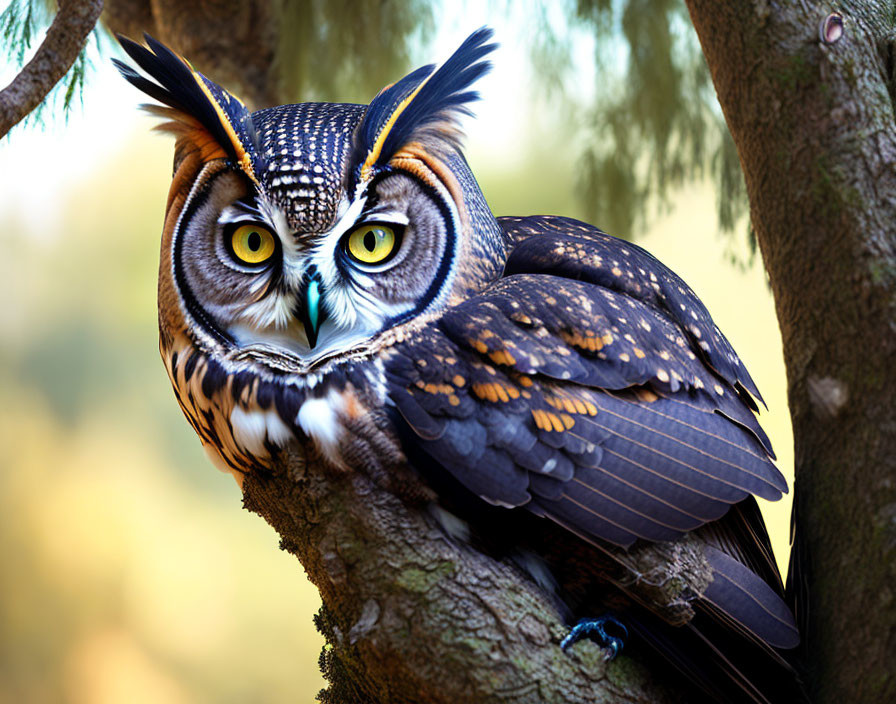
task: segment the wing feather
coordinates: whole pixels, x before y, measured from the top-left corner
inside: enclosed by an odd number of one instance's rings
[[[626,547],[637,539],[670,540],[721,516],[734,504],[752,494],[774,500],[788,489],[760,439],[717,409],[740,402],[732,387],[681,348],[674,325],[648,306],[613,318],[609,302],[627,312],[639,304],[631,299],[583,282],[529,274],[505,278],[483,294],[448,312],[440,322],[390,350],[387,367],[396,407],[420,439],[421,448],[479,495],[497,504],[520,506],[535,498],[532,508],[567,524],[583,519],[582,531]],[[612,338],[599,349],[569,346],[564,338],[584,339],[606,334]],[[486,447],[500,451],[500,472],[481,460]],[[581,317],[584,309],[597,329],[590,336]],[[616,383],[607,390],[605,368],[611,368]],[[624,328],[626,314],[634,325]],[[639,337],[626,331],[640,329]]]
[[[637,540],[670,541],[707,526],[753,495],[775,501],[788,487],[774,464],[770,443],[756,421],[749,393],[759,396],[747,372],[692,292],[653,259],[628,243],[611,245],[604,234],[586,226],[566,233],[547,233],[515,244],[504,277],[474,297],[446,311],[440,319],[409,334],[384,352],[389,397],[410,432],[404,434],[414,445],[414,456],[427,456],[475,494],[494,505],[525,508],[596,544],[629,547]],[[774,589],[741,562],[766,565],[758,545],[732,557],[712,547],[715,580],[707,593],[706,608],[768,644],[785,646],[792,641],[787,611]],[[718,529],[711,543],[724,549],[725,533]],[[761,541],[762,535],[746,531],[744,539]]]
[[[524,218],[499,218],[507,238],[516,245],[507,261],[506,274],[550,271],[570,279],[580,279],[625,293],[665,311],[681,328],[703,360],[734,387],[739,386],[761,401],[758,389],[731,345],[715,324],[702,302],[684,281],[647,251],[632,243],[621,241],[588,224],[571,218],[552,216],[536,216]],[[744,402],[755,410],[755,406],[744,393]]]

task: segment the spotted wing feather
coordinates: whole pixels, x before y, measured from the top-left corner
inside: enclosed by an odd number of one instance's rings
[[[646,303],[663,312],[678,325],[695,353],[730,384],[762,401],[757,387],[729,342],[715,324],[702,302],[684,281],[645,250],[634,244],[619,240],[586,223],[569,218],[554,216],[536,216],[524,218],[502,217],[499,221],[510,244],[515,245],[506,265],[506,274],[551,271],[563,277],[584,280],[624,294]],[[743,401],[753,410],[757,409],[747,394],[741,394]]]
[[[388,350],[385,363],[390,395],[418,450],[452,474],[463,486],[490,503],[529,510],[553,520],[587,540],[629,548],[636,540],[671,541],[720,519],[731,507],[753,495],[775,500],[788,488],[772,461],[771,448],[744,397],[754,385],[703,308],[695,306],[696,297],[658,263],[639,258],[638,251],[597,231],[578,237],[575,231],[568,235],[546,233],[511,244],[506,276],[473,298],[447,311],[440,320]],[[709,602],[747,632],[769,644],[789,643],[793,638],[792,621],[783,626],[749,606],[754,603],[782,605],[775,589],[742,565],[740,571],[719,558],[719,579],[735,580],[736,589],[716,588]],[[661,278],[675,293],[653,287]],[[569,265],[573,250],[578,253],[578,266]],[[626,277],[624,267],[633,268],[639,276]],[[701,348],[695,340],[711,341]]]
[[[722,382],[668,340],[672,325],[648,307],[601,287],[555,277],[527,274],[503,278],[487,292],[447,312],[437,326],[391,351],[389,369],[394,403],[412,428],[418,429],[422,448],[485,500],[504,505],[526,506],[598,538],[627,547],[636,539],[669,540],[723,515],[729,506],[752,494],[777,499],[787,487],[758,437],[716,411],[725,398],[705,387]],[[617,323],[622,316],[648,323],[652,332],[627,338]],[[665,349],[671,350],[658,378],[651,359]],[[575,340],[608,339],[600,350],[585,342],[578,348],[567,341]]]

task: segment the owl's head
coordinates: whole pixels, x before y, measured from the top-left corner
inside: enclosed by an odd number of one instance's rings
[[[473,33],[442,67],[424,66],[381,91],[369,105],[309,103],[268,108],[254,113],[160,43],[146,36],[147,48],[123,39],[124,50],[153,80],[118,61],[118,67],[129,81],[164,105],[149,108],[168,121],[161,127],[177,135],[174,172],[163,235],[159,293],[162,340],[186,333],[205,350],[260,360],[281,360],[290,370],[314,368],[331,359],[363,353],[464,299],[500,275],[505,257],[500,231],[460,151],[458,118],[477,95],[468,88],[490,68],[484,58],[493,48],[490,29]]]

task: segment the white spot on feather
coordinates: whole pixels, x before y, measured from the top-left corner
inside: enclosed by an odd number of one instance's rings
[[[305,401],[299,410],[296,421],[306,435],[312,439],[328,459],[339,465],[339,439],[342,428],[338,415],[344,410],[344,401],[339,393],[332,391],[322,398],[313,398]]]
[[[480,494],[480,498],[485,501],[492,505],[503,508],[510,509],[514,509],[529,502],[532,497],[527,497],[526,501],[520,504],[515,504],[497,499],[492,498],[483,494]]]
[[[233,436],[238,445],[252,455],[263,457],[269,453],[265,447],[265,439],[278,446],[284,446],[292,437],[292,433],[282,421],[276,411],[246,410],[237,405],[233,409],[230,419],[233,430]]]

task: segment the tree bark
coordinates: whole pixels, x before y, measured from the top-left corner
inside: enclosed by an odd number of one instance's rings
[[[795,442],[796,478],[797,583],[809,681],[818,702],[896,702],[893,660],[896,648],[896,410],[892,387],[896,360],[896,136],[894,121],[894,16],[891,2],[850,3],[844,8],[842,32],[827,3],[793,3],[784,8],[761,0],[733,3],[687,0],[727,122],[739,150],[749,196],[752,221],[771,281],[783,338]]]
[[[59,9],[42,43],[33,57],[7,87],[0,91],[0,138],[6,135],[12,127],[38,106],[54,86],[69,70],[77,58],[89,34],[95,26],[103,7],[103,0],[60,0]]]
[[[244,482],[245,507],[263,516],[282,536],[282,547],[296,555],[321,593],[324,609],[318,623],[328,640],[324,658],[332,684],[324,701],[335,704],[474,703],[594,703],[660,704],[684,701],[624,654],[607,664],[600,649],[591,642],[581,642],[565,653],[557,645],[567,631],[553,605],[515,566],[495,561],[449,539],[424,513],[413,510],[360,474],[338,477],[324,473],[299,447],[277,464],[274,476],[249,475]]]

